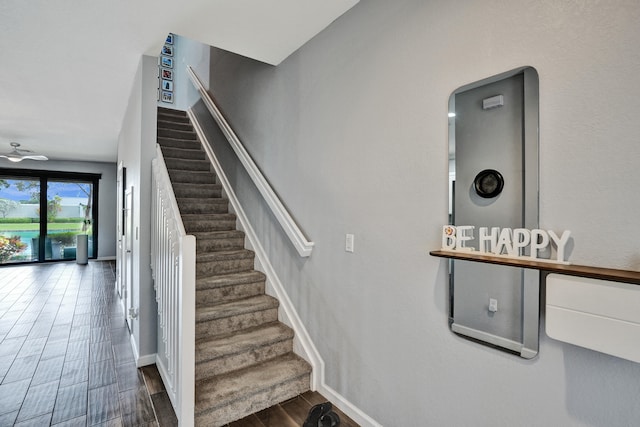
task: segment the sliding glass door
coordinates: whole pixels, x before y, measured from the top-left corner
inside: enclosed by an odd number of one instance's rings
[[[0,169],[0,263],[35,262],[76,259],[78,235],[87,235],[88,258],[95,258],[97,254],[97,195],[99,175],[42,171]]]
[[[40,218],[40,180],[32,178],[21,178],[9,176],[10,177],[0,177],[0,263],[24,262],[39,261]]]

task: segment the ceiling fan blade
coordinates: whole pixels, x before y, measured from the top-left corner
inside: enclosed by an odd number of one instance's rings
[[[42,155],[23,155],[22,158],[25,159],[36,160],[41,161],[45,161],[49,159],[46,156]]]
[[[8,154],[0,154],[0,158],[4,158],[7,159],[12,162],[19,162],[23,160],[23,157],[21,156],[17,156],[16,154],[12,153]]]

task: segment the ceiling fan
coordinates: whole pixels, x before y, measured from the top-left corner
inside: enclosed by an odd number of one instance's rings
[[[19,162],[26,159],[44,161],[48,160],[47,156],[34,154],[32,150],[20,149],[20,144],[15,142],[11,142],[10,145],[13,149],[10,153],[4,154],[0,154],[0,158],[5,158],[12,162]]]

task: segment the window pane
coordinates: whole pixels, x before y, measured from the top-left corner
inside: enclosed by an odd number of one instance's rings
[[[40,229],[39,211],[40,183],[39,179],[13,179],[3,176],[0,180],[0,263],[7,263],[31,261],[38,261],[38,256]]]
[[[75,259],[77,254],[76,249],[76,235],[81,234],[87,234],[89,242],[88,249],[88,256],[93,257],[92,207],[93,193],[93,184],[86,182],[74,182],[49,180],[47,194],[47,240],[51,245],[51,253],[45,255],[46,259]]]

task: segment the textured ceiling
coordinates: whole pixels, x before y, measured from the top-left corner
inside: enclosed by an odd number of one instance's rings
[[[358,0],[185,0],[179,2],[161,0],[0,0],[0,26],[3,30],[0,45],[0,153],[9,152],[9,141],[16,141],[26,148],[59,160],[115,161],[117,140],[140,55],[158,55],[167,33],[172,32],[214,46],[275,65],[279,63],[355,4]]]

